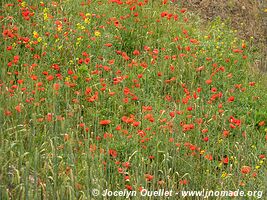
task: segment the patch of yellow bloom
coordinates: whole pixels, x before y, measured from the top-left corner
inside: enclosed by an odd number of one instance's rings
[[[58,26],[57,29],[58,32],[61,32],[62,30],[62,26]]]
[[[33,36],[34,38],[38,38],[39,36],[39,34],[35,31],[33,31]]]
[[[221,178],[226,178],[228,175],[226,172],[222,172]]]
[[[43,41],[42,40],[42,37],[39,37],[39,34],[35,31],[33,31],[33,37],[38,39],[36,40],[39,42]]]
[[[27,4],[24,0],[21,4],[21,5],[23,8],[27,6]]]
[[[66,82],[70,81],[70,77],[68,75],[65,79]]]
[[[91,20],[88,18],[87,17],[84,21],[87,25],[88,23],[89,25]]]
[[[205,152],[205,150],[201,150],[200,153],[202,156]]]
[[[77,28],[77,29],[84,30],[85,28],[86,27],[79,23],[76,24]]]
[[[79,45],[81,43],[82,39],[83,38],[79,37],[75,40],[77,40],[76,43],[76,45]]]
[[[219,144],[223,142],[223,139],[219,139],[218,142]]]
[[[100,31],[95,31],[94,33],[96,37],[100,37],[101,35]]]
[[[43,41],[42,40],[42,37],[38,37],[37,40],[39,42]]]
[[[43,17],[44,21],[47,21],[48,19],[48,15],[49,9],[48,8],[44,8],[43,11]]]

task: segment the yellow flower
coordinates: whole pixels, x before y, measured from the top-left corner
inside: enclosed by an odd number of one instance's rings
[[[70,77],[69,76],[65,78],[65,81],[70,81]]]
[[[27,5],[27,4],[24,0],[21,4],[22,7],[26,7]]]
[[[48,14],[46,13],[45,12],[43,16],[44,20],[44,21],[48,20]]]
[[[256,146],[255,145],[251,145],[251,148],[256,149]]]
[[[76,25],[78,29],[84,30],[86,28],[84,26],[79,23],[76,24]]]
[[[38,38],[39,36],[37,32],[35,31],[33,31],[33,36],[34,38]]]
[[[88,18],[87,18],[83,21],[87,24],[89,24],[91,20]]]
[[[48,13],[49,9],[48,8],[44,8],[43,11],[43,17],[46,22],[48,19]]]
[[[38,37],[37,41],[40,42],[42,41],[42,38],[40,37]]]
[[[96,37],[100,37],[101,35],[102,34],[98,31],[94,31],[96,32],[94,33]]]
[[[223,172],[221,176],[222,178],[226,178],[228,174],[225,172]]]
[[[223,141],[223,139],[219,139],[218,142],[218,143],[222,143]]]

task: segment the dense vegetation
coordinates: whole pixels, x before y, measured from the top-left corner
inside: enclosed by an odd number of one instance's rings
[[[266,179],[267,105],[266,86],[261,75],[251,69],[255,52],[253,41],[241,41],[233,30],[218,19],[209,24],[204,24],[193,14],[169,1],[134,0],[78,1],[19,1],[3,1],[0,15],[1,27],[0,118],[0,192],[0,199],[94,199],[90,191],[94,188],[101,190],[131,190],[138,191],[143,188],[151,190],[162,188],[178,191],[183,190],[259,190],[266,191]]]

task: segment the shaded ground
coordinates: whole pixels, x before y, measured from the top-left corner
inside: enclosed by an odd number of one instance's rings
[[[265,0],[183,0],[176,3],[181,3],[183,7],[200,15],[203,19],[208,20],[212,20],[218,17],[229,22],[233,29],[237,30],[237,35],[246,40],[253,40],[256,45],[254,46],[261,52],[255,62],[255,66],[262,71],[267,72],[267,46],[266,48],[267,40],[267,4]]]

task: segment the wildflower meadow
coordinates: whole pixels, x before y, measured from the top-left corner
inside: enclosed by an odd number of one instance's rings
[[[207,199],[266,199],[267,177],[266,159],[267,143],[267,72],[257,70],[254,66],[255,60],[261,55],[252,37],[243,41],[228,24],[218,18],[210,22],[204,22],[195,14],[180,6],[179,1],[171,0],[46,0],[2,0],[0,11],[0,60],[1,64],[0,79],[0,200],[11,199],[126,199],[125,196],[112,195],[108,196],[92,194],[92,191],[110,191],[137,192],[136,196],[132,195],[127,199],[203,199],[204,197],[163,196],[149,195],[145,197],[139,194],[144,188],[148,191],[172,191],[176,192],[193,190],[218,191],[262,191],[261,196],[210,197]]]

